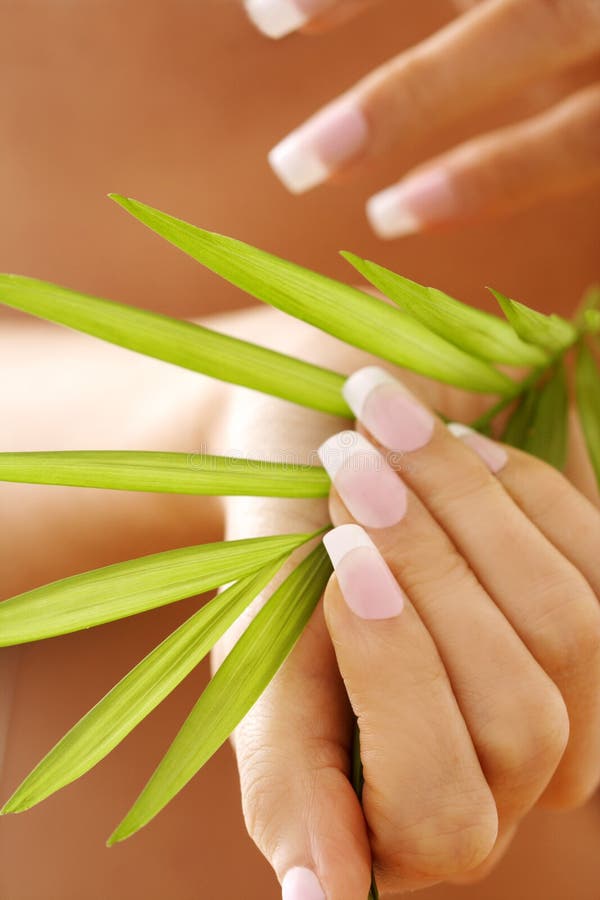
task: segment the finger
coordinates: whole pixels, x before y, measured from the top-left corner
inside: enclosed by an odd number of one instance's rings
[[[569,609],[571,599],[565,586],[564,605],[557,610],[555,627],[561,631],[547,644],[546,653],[554,654],[554,663],[563,695],[569,705],[571,724],[571,739],[556,775],[543,798],[547,805],[559,808],[567,808],[583,804],[596,789],[600,779],[600,643],[600,567],[598,563],[598,549],[600,545],[600,512],[555,469],[512,447],[507,451],[509,463],[496,474],[512,498],[536,526],[586,580],[591,589],[584,609]],[[457,432],[467,443],[478,439],[461,425]]]
[[[361,807],[349,781],[350,762],[348,748],[351,744],[352,722],[320,607],[290,657],[248,716],[237,729],[235,746],[240,778],[244,817],[250,835],[273,867],[283,885],[283,900],[364,900],[368,893],[371,865],[369,843]]]
[[[574,806],[584,801],[598,784],[600,755],[600,606],[584,575],[559,551],[514,502],[495,474],[517,464],[508,449],[480,435],[471,435],[467,447],[396,381],[379,369],[369,367],[354,374],[345,385],[345,398],[378,443],[400,455],[398,463],[403,477],[447,533],[481,583],[562,694],[569,712],[570,740],[552,784],[556,800],[561,806]],[[590,559],[596,558],[597,552],[592,544],[589,548]]]
[[[313,117],[274,148],[269,157],[274,170],[292,192],[302,192],[324,181],[334,172],[371,154],[379,153],[401,139],[405,146],[422,143],[434,131],[464,117],[525,85],[529,81],[588,57],[600,47],[600,6],[583,0],[487,0],[421,43],[383,65]]]
[[[404,484],[374,447],[356,432],[343,432],[328,439],[318,452],[335,485],[329,506],[335,525],[361,520],[435,642],[475,748],[486,780],[494,796],[500,823],[499,839],[511,831],[536,803],[556,770],[568,738],[568,716],[559,692],[477,580],[471,568],[423,504]],[[493,506],[485,514],[494,516]]]
[[[600,86],[594,86],[578,93],[546,113],[519,124],[468,142],[405,177],[401,182],[373,196],[367,204],[367,214],[373,228],[381,238],[395,238],[449,224],[490,218],[531,206],[546,197],[580,190],[600,180],[599,134],[600,130]]]
[[[301,29],[324,30],[338,25],[380,0],[244,0],[244,5],[249,18],[262,33],[272,38],[278,39]]]
[[[336,571],[325,593],[325,613],[340,669],[359,724],[364,775],[363,806],[368,821],[378,883],[390,890],[410,889],[474,867],[491,853],[497,831],[496,807],[433,640],[364,529],[347,524],[327,534],[324,541]]]

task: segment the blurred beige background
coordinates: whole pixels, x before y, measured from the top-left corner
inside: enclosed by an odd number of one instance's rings
[[[489,304],[483,285],[491,284],[542,309],[567,310],[586,285],[599,277],[600,192],[554,202],[500,222],[383,245],[370,234],[363,216],[363,202],[372,191],[397,179],[409,165],[457,140],[546,105],[574,85],[593,76],[592,67],[569,75],[551,91],[537,91],[453,132],[438,135],[429,147],[395,155],[351,184],[329,186],[301,198],[290,197],[270,173],[265,158],[269,148],[304,117],[379,62],[440,26],[450,15],[450,4],[441,0],[392,0],[336,33],[313,39],[296,37],[275,45],[253,31],[235,0],[0,0],[0,269],[35,276],[130,303],[189,316],[246,305],[247,299],[147,232],[104,197],[109,190],[123,192],[209,228],[228,233],[338,277],[351,277],[336,250],[350,248],[475,303]],[[153,825],[121,847],[105,851],[103,841],[147,777],[208,675],[203,667],[96,771],[33,811],[0,821],[0,900],[190,900],[194,898],[264,900],[280,896],[274,877],[244,834],[231,751],[226,747]],[[137,619],[26,648],[21,670],[2,789],[3,797],[80,714],[193,608],[191,601]],[[529,878],[546,874],[545,900],[569,898],[571,872],[596,856],[600,809],[588,808],[577,824],[542,815],[540,836],[530,842],[527,829],[494,882],[473,890],[449,889],[444,898],[506,899],[506,881],[519,869],[521,889],[510,891],[512,900],[533,900]],[[577,900],[598,900],[598,872],[590,872],[589,891]]]

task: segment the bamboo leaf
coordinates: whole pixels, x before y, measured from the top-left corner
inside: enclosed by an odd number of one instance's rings
[[[113,199],[152,230],[225,279],[248,293],[357,347],[364,349],[392,362],[443,382],[486,393],[511,393],[514,383],[493,367],[473,357],[434,334],[413,318],[405,316],[387,304],[363,292],[281,259],[236,240],[200,229],[132,199],[112,194]]]
[[[125,839],[150,821],[190,780],[225,741],[260,696],[288,655],[308,621],[321,595],[332,569],[321,543],[283,582],[244,632],[204,691],[134,805],[109,839],[109,844]]]
[[[548,316],[543,314],[507,297],[498,291],[490,289],[516,333],[525,341],[543,348],[553,355],[560,353],[572,345],[577,338],[577,329],[565,319],[555,314]]]
[[[424,326],[461,349],[483,360],[518,366],[543,366],[548,360],[547,354],[541,349],[521,340],[514,330],[505,320],[469,306],[434,288],[429,288],[396,274],[377,264],[344,251],[341,255],[373,285],[408,314],[419,320]]]
[[[0,481],[77,486],[118,490],[225,496],[240,495],[308,498],[327,496],[331,482],[322,467],[200,454],[168,453],[141,451],[56,451],[51,452],[18,452],[0,453]]]
[[[535,412],[523,446],[524,450],[562,470],[566,462],[568,434],[568,410],[569,402],[567,381],[564,366],[561,364],[542,388],[538,390]]]
[[[171,634],[139,663],[66,734],[26,778],[2,809],[2,814],[20,812],[30,808],[86,773],[113,750],[141,721],[171,693],[200,662],[234,621],[271,580],[283,563],[284,556],[234,584],[205,605]]]
[[[212,589],[255,572],[267,563],[307,541],[310,536],[305,534],[292,534],[214,543],[183,548],[138,558],[66,578],[15,596],[0,603],[0,646],[19,644],[80,630],[156,608]]]
[[[340,392],[345,379],[337,373],[211,330],[199,325],[111,301],[96,298],[38,280],[16,275],[0,275],[0,302],[8,306],[91,335],[132,350],[225,381],[241,385],[325,412],[351,418],[351,413]]]
[[[580,345],[577,357],[575,379],[577,408],[590,459],[599,486],[600,488],[600,372],[591,350],[584,344]]]
[[[594,334],[600,334],[600,310],[590,308],[585,310],[583,313],[583,329],[587,332]]]
[[[507,422],[501,437],[501,440],[505,443],[520,449],[524,449],[530,433],[537,408],[539,396],[538,392],[536,388],[532,388],[523,394],[519,400]]]

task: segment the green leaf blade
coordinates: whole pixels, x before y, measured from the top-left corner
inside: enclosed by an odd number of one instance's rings
[[[513,390],[513,382],[493,367],[473,357],[431,332],[420,323],[370,295],[230,238],[200,229],[130,198],[111,194],[113,199],[142,223],[209,269],[256,298],[311,324],[355,346],[373,353],[396,364],[444,382],[478,392],[507,394]]]
[[[342,256],[367,280],[408,314],[414,317],[429,329],[461,349],[486,361],[516,366],[542,366],[548,361],[548,356],[542,349],[522,341],[513,329],[506,321],[460,302],[439,290],[422,286],[371,261],[363,259],[351,253],[343,252]]]
[[[566,373],[563,365],[559,365],[546,383],[538,392],[534,414],[523,445],[524,450],[560,470],[564,469],[567,457],[569,400]]]
[[[577,408],[590,460],[600,489],[600,371],[591,350],[584,344],[579,347],[576,363],[575,380]]]
[[[311,498],[327,496],[331,482],[322,467],[194,453],[190,454],[143,451],[54,451],[49,452],[14,452],[0,453],[0,481],[75,486],[115,490],[161,492],[184,494],[230,496],[236,495]]]
[[[8,306],[132,350],[214,378],[245,386],[310,408],[340,416],[352,417],[341,393],[345,377],[334,372],[192,323],[107,300],[97,298],[24,276],[0,274],[0,302]]]
[[[43,639],[92,627],[153,609],[212,589],[255,572],[264,565],[299,546],[312,536],[302,534],[246,539],[183,548],[138,558],[69,577],[15,596],[0,603],[0,646],[8,646]]]
[[[258,699],[290,652],[313,612],[331,572],[331,566],[321,543],[283,582],[244,632],[203,693],[136,802],[109,840],[109,845],[125,839],[149,822],[191,779],[224,742]]]
[[[272,579],[284,561],[283,557],[232,585],[200,609],[144,658],[63,737],[26,778],[1,810],[2,814],[21,812],[32,807],[85,774],[107,755],[154,709],[170,694],[201,661],[228,628]]]
[[[551,354],[556,355],[564,351],[574,344],[577,339],[577,329],[565,319],[555,314],[548,316],[543,314],[507,297],[497,290],[490,289],[508,320],[516,332],[524,341],[543,348]]]

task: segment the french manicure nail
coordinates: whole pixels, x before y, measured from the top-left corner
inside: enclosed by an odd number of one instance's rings
[[[316,876],[311,870],[303,867],[294,867],[287,872],[282,882],[282,900],[326,900],[326,897]]]
[[[302,193],[325,181],[331,172],[354,157],[363,149],[368,137],[368,126],[364,114],[354,102],[344,99],[331,104],[289,135],[269,152],[269,161],[274,171],[287,188],[294,193]]]
[[[374,446],[361,435],[353,431],[343,431],[329,438],[318,450],[319,457],[343,501],[354,518],[364,526],[374,528],[385,528],[397,524],[405,515],[407,504],[407,493],[405,485]]]
[[[498,443],[477,432],[461,423],[456,423],[452,422],[447,425],[450,432],[455,436],[459,438],[473,450],[483,461],[494,474],[500,471],[506,464],[508,460],[508,455],[505,449]]]
[[[323,537],[323,542],[335,569],[341,591],[346,602],[355,614],[364,619],[387,619],[398,615],[402,612],[405,602],[404,594],[383,558],[364,530],[357,525],[349,524],[335,528]]]
[[[305,25],[308,20],[308,16],[301,6],[292,0],[245,0],[245,6],[247,14],[256,27],[267,36],[277,39],[289,34]]]
[[[410,235],[421,231],[424,226],[431,225],[451,219],[456,215],[458,207],[457,198],[449,176],[443,168],[432,168],[408,177],[397,184],[371,197],[367,203],[367,217],[375,233],[381,238],[388,239]]]
[[[391,450],[402,452],[410,452],[421,448],[429,442],[433,435],[435,424],[434,416],[398,381],[382,368],[370,366],[359,370],[348,378],[343,388],[344,397],[357,418],[363,423],[380,444]]]

